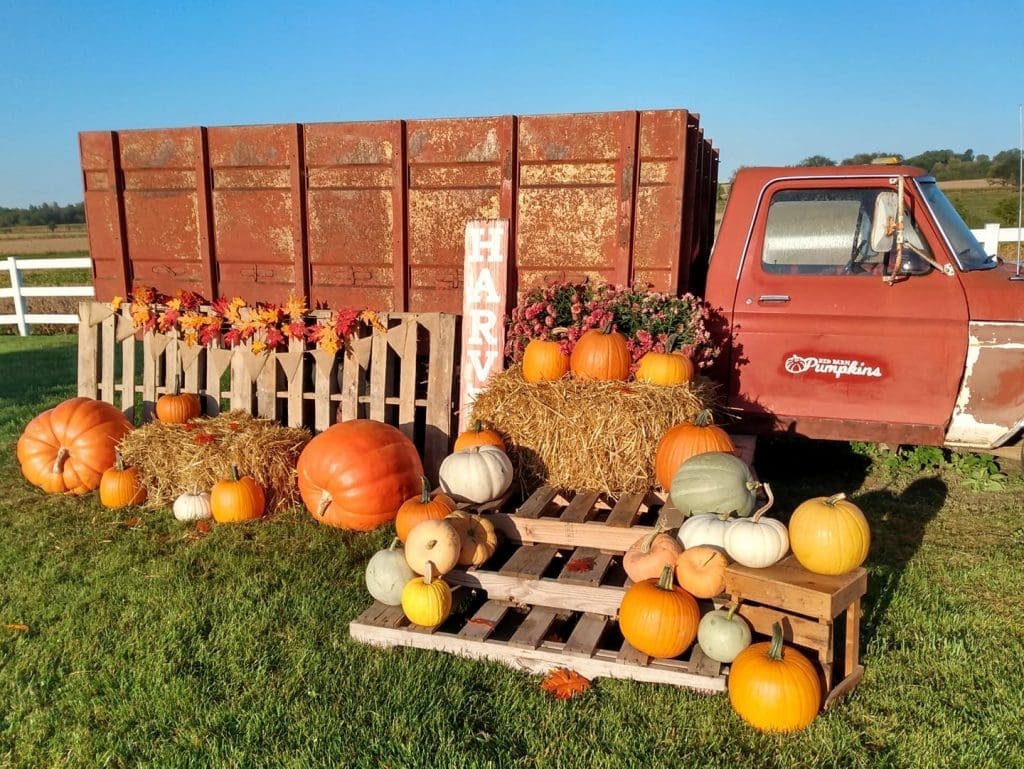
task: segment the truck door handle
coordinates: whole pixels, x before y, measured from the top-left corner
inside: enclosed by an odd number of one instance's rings
[[[785,303],[790,301],[790,296],[778,294],[779,295],[762,295],[758,298],[759,303]]]

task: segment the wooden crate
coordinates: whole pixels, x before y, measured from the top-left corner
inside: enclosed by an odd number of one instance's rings
[[[773,623],[780,622],[785,640],[811,650],[817,657],[822,669],[826,692],[825,709],[852,690],[861,679],[864,669],[859,660],[859,646],[861,599],[867,589],[867,576],[864,568],[857,568],[845,575],[829,576],[814,574],[804,568],[790,555],[773,566],[763,569],[753,569],[736,564],[729,565],[726,574],[726,591],[732,600],[742,601],[739,613],[750,622],[755,631],[770,635]]]
[[[671,516],[660,496],[633,494],[614,501],[592,492],[563,496],[550,487],[540,488],[513,512],[482,511],[504,535],[504,544],[485,565],[472,569],[456,569],[445,577],[458,590],[482,598],[435,629],[411,625],[399,609],[375,604],[350,625],[350,634],[359,641],[380,646],[412,646],[498,661],[518,669],[540,672],[566,666],[587,677],[612,677],[671,684],[706,692],[724,692],[726,667],[705,656],[696,643],[677,659],[653,659],[635,649],[621,637],[615,620],[628,580],[621,567],[621,553],[653,527],[659,515]]]
[[[246,343],[230,349],[185,345],[175,332],[136,334],[126,306],[116,314],[109,305],[84,301],[80,306],[78,353],[78,394],[118,404],[132,422],[152,420],[158,396],[172,390],[176,377],[181,375],[184,390],[200,394],[205,415],[214,415],[225,409],[238,409],[291,426],[304,426],[319,432],[337,422],[364,416],[395,425],[419,446],[428,476],[434,479],[441,461],[448,452],[455,424],[453,411],[458,342],[456,316],[443,313],[383,313],[378,316],[386,332],[360,326],[361,336],[352,341],[352,355],[329,353],[303,341],[290,341],[287,350],[254,354]]]

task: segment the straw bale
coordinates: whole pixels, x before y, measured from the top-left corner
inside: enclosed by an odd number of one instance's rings
[[[570,490],[590,489],[615,494],[647,491],[655,486],[654,461],[657,445],[670,426],[692,419],[712,402],[713,385],[703,380],[686,385],[668,387],[632,382],[590,382],[565,378],[554,382],[528,383],[522,379],[521,366],[514,366],[504,372],[492,375],[486,388],[475,396],[471,418],[492,426],[505,436],[518,479],[528,489],[543,483]]]
[[[241,475],[252,475],[265,491],[268,512],[275,512],[298,503],[296,465],[298,457],[311,435],[303,428],[284,428],[272,420],[258,419],[243,411],[232,411],[213,417],[195,419],[184,425],[153,421],[129,433],[122,441],[120,448],[126,464],[137,467],[148,492],[147,507],[169,506],[180,494],[191,491],[209,491],[218,480],[230,477],[230,467],[236,464]]]

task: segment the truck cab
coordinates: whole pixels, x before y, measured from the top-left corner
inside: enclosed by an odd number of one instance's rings
[[[783,431],[816,438],[938,445],[991,451],[1020,441],[1024,410],[1024,282],[1013,280],[1016,269],[984,251],[932,178],[916,167],[874,166],[742,169],[735,179],[708,268],[705,298],[721,316],[729,338],[717,374],[726,385],[726,406],[739,420],[740,428],[754,432]]]

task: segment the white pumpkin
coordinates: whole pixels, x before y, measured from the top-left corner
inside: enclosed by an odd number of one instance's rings
[[[366,567],[365,580],[368,591],[373,598],[384,604],[394,606],[400,605],[402,592],[407,583],[416,576],[408,564],[404,553],[400,545],[400,540],[396,537],[389,548],[376,552],[370,559]]]
[[[774,564],[786,555],[789,549],[789,540],[787,528],[783,523],[775,519],[764,517],[764,513],[770,508],[774,501],[770,486],[766,483],[764,487],[768,496],[768,502],[749,519],[739,519],[731,523],[726,531],[724,538],[725,549],[730,558],[740,564],[752,568],[765,568]]]
[[[172,510],[175,518],[179,521],[188,522],[203,520],[212,518],[210,495],[205,492],[187,492],[180,495],[173,504]]]
[[[714,547],[724,552],[724,538],[725,532],[732,521],[728,516],[723,516],[713,513],[702,513],[688,518],[680,527],[677,536],[685,549],[703,545]]]
[[[495,446],[476,446],[451,454],[444,459],[439,469],[439,483],[443,491],[457,501],[481,504],[495,500],[502,496],[510,487],[513,476],[512,464],[505,452]]]
[[[718,609],[704,615],[698,626],[697,640],[704,654],[712,659],[721,663],[731,663],[741,651],[751,644],[752,636],[750,628],[746,621],[736,613],[737,605],[733,604],[729,609]]]

